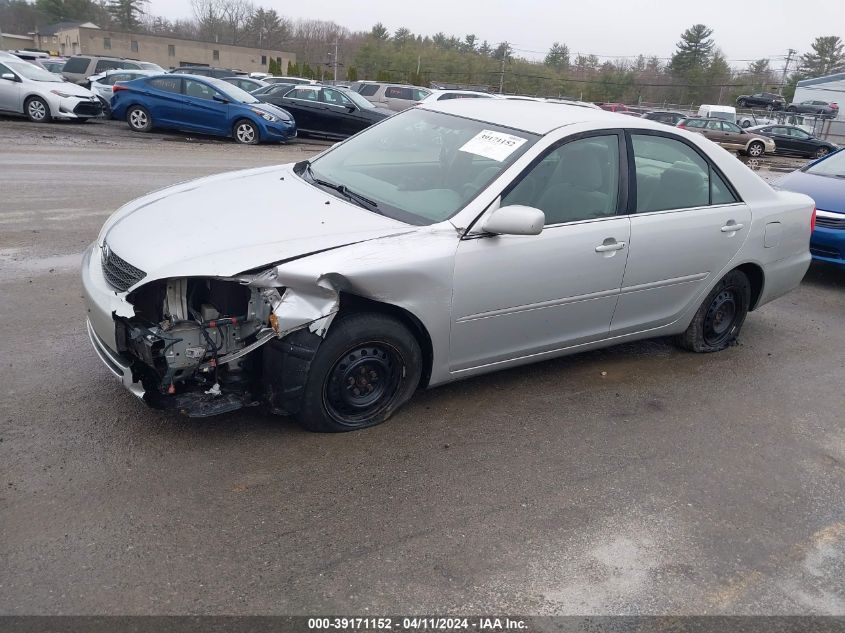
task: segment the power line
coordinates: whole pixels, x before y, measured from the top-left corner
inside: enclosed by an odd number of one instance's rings
[[[663,61],[667,61],[672,59],[672,57],[640,54],[634,55],[618,55],[576,52],[576,55],[586,57],[595,56],[593,57],[612,59],[637,59],[640,57],[647,59],[657,59]],[[733,62],[753,62],[762,59],[785,59],[786,55],[769,55],[751,59],[727,59],[724,61]],[[544,55],[549,51],[540,51],[518,47],[511,45],[511,49],[515,51],[535,54]]]

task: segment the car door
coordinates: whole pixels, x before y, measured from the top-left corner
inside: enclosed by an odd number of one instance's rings
[[[804,154],[804,153],[812,155],[816,152],[821,145],[810,135],[798,128],[793,127],[787,129],[789,137],[797,152]]]
[[[146,82],[144,86],[139,88],[142,98],[141,103],[149,110],[155,124],[172,126],[181,124],[183,113],[182,79],[173,76],[154,77]]]
[[[23,106],[21,98],[21,82],[16,74],[11,71],[7,66],[0,64],[0,75],[13,75],[13,79],[0,78],[0,110],[12,112],[23,112]]]
[[[775,142],[777,152],[786,153],[794,152],[793,141],[788,132],[788,128],[781,126],[773,126],[760,131],[761,133],[772,138]]]
[[[228,123],[228,99],[212,86],[199,79],[186,79],[184,81],[184,96],[181,120],[181,126],[188,129],[214,134],[229,134]]]
[[[625,174],[627,158],[621,133],[604,131],[567,138],[546,151],[531,166],[502,191],[501,206],[517,204],[537,207],[546,214],[545,227],[538,236],[474,235],[462,239],[456,252],[450,355],[451,370],[455,372],[555,350],[606,337],[620,291],[628,250],[630,222],[627,216],[618,214],[626,207],[626,192],[619,174]]]
[[[654,131],[631,131],[629,137],[634,161],[632,183],[631,245],[618,304],[612,321],[611,334],[618,335],[650,329],[673,323],[691,306],[700,301],[700,295],[737,253],[750,229],[751,213],[726,180],[702,153],[690,143],[670,133]]]
[[[300,86],[286,92],[279,105],[289,112],[293,117],[298,129],[304,131],[318,131],[322,129],[322,114],[318,111],[320,107],[318,89],[307,86]]]
[[[725,121],[721,121],[722,135],[722,142],[723,144],[732,148],[744,148],[749,137],[745,134],[744,134],[741,128],[735,124]]]
[[[358,107],[345,95],[338,90],[323,88],[320,92],[319,97],[323,112],[322,116],[325,123],[322,129],[327,133],[345,136],[354,134],[366,127],[360,115]]]
[[[700,132],[707,138],[715,143],[722,144],[724,141],[724,136],[721,125],[721,120],[717,119],[708,119],[704,125],[700,128]]]

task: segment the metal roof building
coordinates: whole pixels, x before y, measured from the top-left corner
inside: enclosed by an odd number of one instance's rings
[[[842,120],[845,115],[845,83],[845,72],[821,77],[803,80],[797,83],[793,101],[798,103],[811,100],[816,100],[839,104],[841,109],[837,119]]]

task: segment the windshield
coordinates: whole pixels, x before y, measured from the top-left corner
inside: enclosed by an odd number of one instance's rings
[[[213,78],[204,78],[218,90],[230,99],[235,102],[250,104],[260,102],[254,96],[238,87],[222,80]]]
[[[52,73],[42,68],[26,62],[6,62],[5,65],[16,73],[27,79],[40,82],[56,82],[61,81]]]
[[[845,178],[845,151],[839,151],[826,159],[808,166],[804,171],[807,173],[824,176]]]
[[[311,168],[313,178],[345,188],[376,203],[377,212],[410,224],[427,225],[448,219],[462,209],[539,139],[537,135],[488,123],[415,108],[389,118],[334,148],[314,161]]]
[[[348,89],[336,89],[340,92],[347,97],[361,109],[371,109],[376,107],[376,106],[356,92]]]

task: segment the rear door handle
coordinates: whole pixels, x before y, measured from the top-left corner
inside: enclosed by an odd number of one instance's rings
[[[610,241],[606,240],[605,243],[595,247],[595,252],[599,253],[603,253],[622,250],[626,246],[626,242],[622,241],[620,242],[614,241],[616,240]]]
[[[744,224],[738,224],[734,222],[730,221],[725,226],[721,227],[721,232],[726,233],[735,232],[740,230],[744,228]]]

